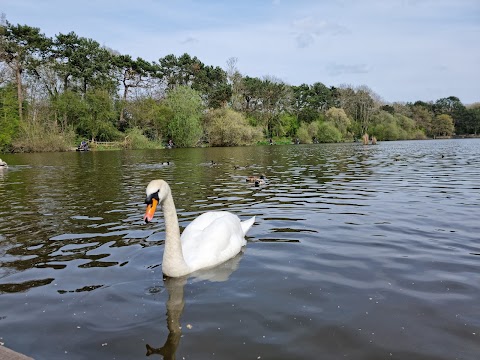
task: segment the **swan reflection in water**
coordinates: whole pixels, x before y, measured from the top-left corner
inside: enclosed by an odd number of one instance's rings
[[[176,352],[180,342],[182,331],[180,320],[185,305],[184,294],[184,288],[189,278],[193,278],[193,282],[201,281],[222,282],[227,281],[232,273],[237,269],[243,255],[243,249],[237,256],[213,268],[200,270],[185,276],[176,278],[168,277],[164,277],[164,282],[168,295],[168,299],[166,304],[167,314],[167,320],[168,336],[163,346],[156,348],[148,344],[146,345],[147,351],[146,356],[157,354],[162,355],[165,360],[174,360]]]

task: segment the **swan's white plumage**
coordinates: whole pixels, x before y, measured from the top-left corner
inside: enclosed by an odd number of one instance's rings
[[[213,211],[204,213],[191,222],[184,230],[180,238],[176,211],[168,184],[162,180],[153,180],[147,187],[147,198],[158,191],[158,197],[164,213],[166,230],[165,248],[162,266],[163,272],[168,276],[176,277],[185,275],[200,269],[216,266],[232,258],[239,253],[246,244],[245,236],[247,232],[255,222],[255,216],[243,222],[235,215],[226,211]]]

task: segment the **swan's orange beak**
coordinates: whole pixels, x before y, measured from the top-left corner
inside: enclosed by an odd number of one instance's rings
[[[144,218],[145,223],[149,223],[153,218],[158,204],[158,200],[154,199],[152,199],[152,203],[147,205],[147,208],[145,213]]]

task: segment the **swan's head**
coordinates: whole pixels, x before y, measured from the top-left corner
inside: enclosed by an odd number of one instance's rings
[[[146,189],[146,196],[145,203],[147,204],[147,208],[144,216],[144,220],[146,223],[150,222],[153,218],[157,207],[159,203],[161,204],[163,200],[167,197],[170,192],[170,189],[167,183],[163,180],[152,180],[148,185]]]

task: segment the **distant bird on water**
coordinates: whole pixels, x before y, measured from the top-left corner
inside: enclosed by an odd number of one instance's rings
[[[266,178],[264,174],[263,174],[259,176],[249,176],[246,178],[246,182],[255,182],[261,180],[263,180],[263,182]]]

